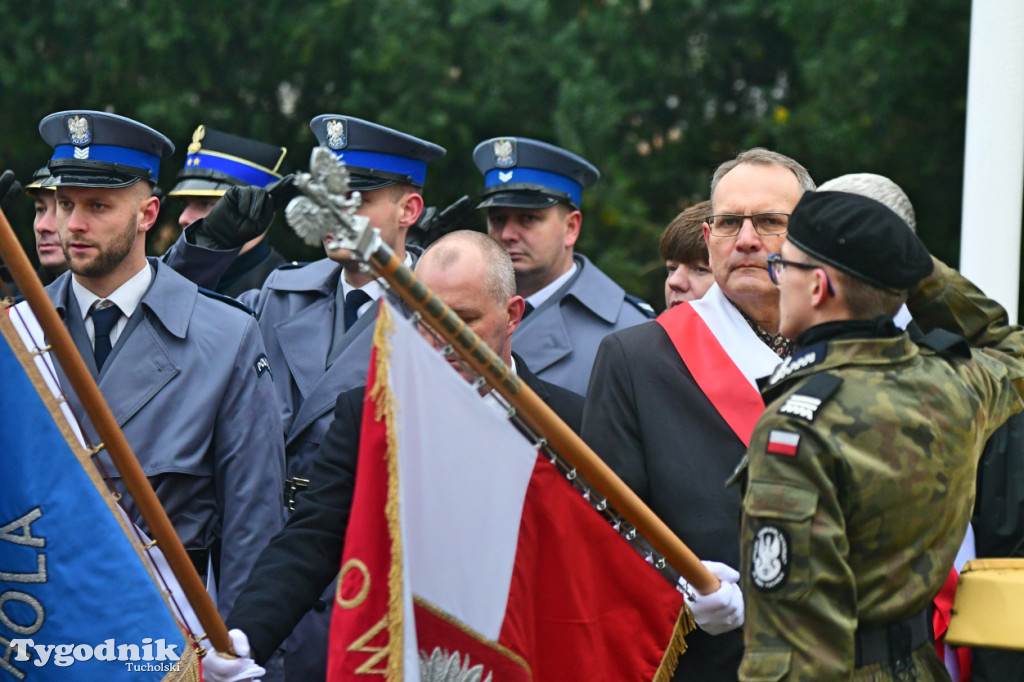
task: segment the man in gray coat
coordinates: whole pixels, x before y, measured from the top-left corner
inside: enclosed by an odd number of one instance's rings
[[[261,289],[247,292],[239,298],[254,309],[275,374],[275,386],[283,424],[287,466],[285,502],[293,510],[296,497],[309,486],[314,456],[330,425],[339,394],[365,384],[372,345],[373,328],[380,297],[385,294],[383,283],[356,261],[347,250],[327,250],[327,257],[307,264],[279,268],[270,275]],[[357,213],[366,216],[399,258],[411,266],[420,251],[405,246],[405,235],[423,211],[422,190],[428,163],[444,156],[444,148],[392,129],[352,117],[324,113],[309,123],[320,144],[331,149],[346,165],[351,189],[360,191],[362,202]],[[192,234],[221,230],[223,225],[261,233],[274,211],[285,208],[272,189],[232,187],[209,215],[193,223],[185,232]],[[321,671],[333,586],[328,589],[286,642],[285,670],[287,679],[315,679]],[[210,251],[181,239],[169,257],[175,265],[196,273],[192,263],[210,262]]]
[[[275,376],[275,387],[281,412],[286,448],[288,481],[287,502],[293,507],[295,494],[306,487],[313,455],[327,430],[338,394],[365,383],[378,300],[385,293],[383,282],[357,262],[347,250],[328,250],[325,258],[307,264],[283,266],[272,273],[260,289],[244,292],[238,299],[255,311]],[[406,234],[424,210],[422,193],[428,163],[444,156],[444,148],[393,129],[349,116],[326,114],[315,117],[309,124],[320,145],[330,148],[347,166],[350,189],[360,192],[362,202],[357,211],[379,229],[383,240],[411,267],[420,251],[405,245]],[[275,212],[283,210],[291,194],[279,184],[268,187],[231,187],[207,216],[192,223],[165,258],[173,267],[197,282],[215,282],[237,254],[237,249],[217,249],[204,235],[235,233],[262,234]]]
[[[629,295],[584,256],[573,252],[582,227],[581,198],[583,188],[596,183],[600,172],[585,159],[550,144],[525,138],[508,137],[485,140],[474,149],[474,161],[484,176],[485,185],[478,208],[487,210],[488,233],[506,247],[515,265],[517,294],[526,298],[526,313],[513,338],[516,349],[539,378],[584,395],[587,390],[591,369],[601,340],[609,333],[644,322],[654,316],[653,309],[643,301]]]
[[[55,150],[49,166],[56,192],[56,228],[70,269],[46,289],[197,568],[203,576],[211,570],[217,578],[219,611],[226,617],[259,552],[284,521],[280,493],[285,468],[279,414],[274,408],[273,376],[255,319],[238,305],[211,298],[160,261],[146,258],[144,235],[156,221],[160,201],[151,195],[161,161],[174,151],[164,135],[131,119],[101,112],[78,110],[51,114],[40,122],[40,134]],[[91,424],[85,423],[82,430],[92,443],[100,442]],[[85,416],[77,396],[68,396],[74,413]],[[127,497],[128,513],[140,527],[143,521]],[[64,374],[58,369],[62,386],[70,392]],[[117,474],[105,454],[106,471]]]

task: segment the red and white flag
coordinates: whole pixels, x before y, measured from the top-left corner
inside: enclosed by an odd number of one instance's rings
[[[682,648],[682,595],[624,539],[506,419],[448,366],[408,322],[381,305],[366,393],[355,491],[330,636],[328,681],[366,679],[365,674],[384,675],[386,680],[455,680],[560,682],[571,679],[630,681],[668,680]]]

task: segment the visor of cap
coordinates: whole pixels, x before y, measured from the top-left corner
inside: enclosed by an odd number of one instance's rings
[[[520,190],[518,191],[500,191],[481,195],[481,199],[476,208],[480,209],[494,207],[501,207],[531,209],[538,209],[547,208],[556,204],[560,201],[570,202],[568,197],[559,198],[539,190]]]
[[[390,179],[378,176],[373,176],[358,174],[350,169],[349,182],[349,186],[350,190],[367,191],[383,188],[396,184],[395,180]]]
[[[187,178],[180,178],[178,183],[168,192],[168,196],[223,196],[230,187],[242,184],[237,182],[231,182],[225,179],[186,177]]]
[[[129,187],[143,179],[137,176],[112,173],[107,174],[71,169],[61,169],[54,172],[50,179],[53,187],[76,187],[119,188]]]

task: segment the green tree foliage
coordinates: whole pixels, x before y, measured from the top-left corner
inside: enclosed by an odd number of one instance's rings
[[[314,141],[307,121],[324,112],[352,115],[393,126],[445,146],[449,154],[429,170],[425,198],[442,207],[462,195],[478,193],[482,181],[470,157],[477,142],[498,135],[530,136],[572,149],[601,169],[602,180],[584,195],[584,227],[579,247],[629,290],[662,307],[662,271],[656,248],[661,229],[679,210],[707,197],[710,176],[716,164],[755,144],[775,148],[805,163],[819,182],[844,172],[871,171],[889,175],[906,188],[918,211],[924,240],[943,258],[955,261],[960,201],[969,6],[953,0],[850,0],[840,3],[787,0],[357,0],[232,2],[89,0],[28,3],[0,0],[1,164],[26,178],[50,153],[35,131],[47,113],[69,108],[95,108],[137,118],[170,136],[179,149],[163,167],[161,185],[169,189],[198,123],[287,146],[292,168],[304,168]],[[318,257],[279,224],[271,240],[291,257],[306,259]],[[25,243],[30,244],[28,208],[17,220]]]

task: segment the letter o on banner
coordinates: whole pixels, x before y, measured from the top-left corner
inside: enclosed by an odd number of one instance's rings
[[[93,647],[87,644],[79,644],[74,647],[73,654],[75,659],[82,662],[91,660],[93,656]]]
[[[345,609],[355,608],[364,602],[369,592],[371,580],[368,569],[364,562],[357,559],[349,559],[341,569],[338,576],[336,592],[336,600],[339,606]],[[350,593],[353,588],[357,590],[354,596],[346,598],[343,593]],[[358,575],[354,575],[350,578],[352,571],[358,571]]]
[[[36,599],[27,593],[16,591],[7,591],[0,595],[0,624],[17,634],[23,636],[34,635],[42,626],[45,619],[45,614],[42,604]],[[11,600],[20,602],[26,605],[34,611],[35,619],[32,624],[27,626],[14,622],[8,614],[5,605]]]

